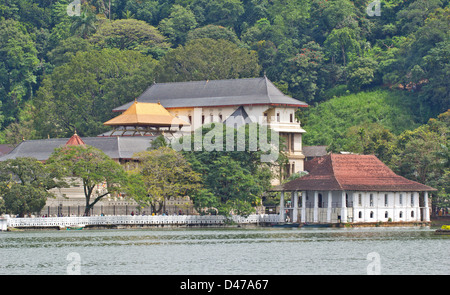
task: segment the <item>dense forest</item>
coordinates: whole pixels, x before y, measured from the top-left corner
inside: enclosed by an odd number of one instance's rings
[[[407,177],[439,188],[439,200],[449,199],[450,182],[448,141],[450,93],[448,80],[450,76],[450,8],[447,0],[273,0],[0,0],[0,142],[14,144],[24,139],[71,136],[75,129],[82,136],[94,136],[106,131],[102,123],[114,116],[112,109],[135,98],[153,82],[159,82],[258,77],[265,75],[287,94],[310,104],[309,110],[300,110],[297,114],[307,132],[303,145],[327,145],[329,150],[375,154],[397,172]]]

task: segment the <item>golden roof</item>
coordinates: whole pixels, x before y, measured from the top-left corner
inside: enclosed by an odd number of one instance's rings
[[[161,104],[157,103],[140,103],[135,101],[128,109],[118,116],[104,123],[104,125],[113,126],[163,126],[165,127],[190,125],[190,124],[174,116],[167,111]]]

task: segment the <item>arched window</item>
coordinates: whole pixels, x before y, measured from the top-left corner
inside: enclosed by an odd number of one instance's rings
[[[385,218],[388,218],[388,211],[385,211]]]
[[[370,218],[374,218],[373,217],[374,214],[372,210],[370,213]]]
[[[358,219],[359,217],[361,220],[362,216],[362,211],[359,211],[358,215]]]
[[[411,217],[414,217],[414,211],[411,211]]]
[[[401,210],[399,213],[399,217],[402,218],[403,216],[403,212]]]

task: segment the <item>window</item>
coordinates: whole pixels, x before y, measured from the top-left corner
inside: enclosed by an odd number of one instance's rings
[[[413,219],[414,215],[414,211],[411,211],[411,216]]]
[[[293,123],[293,115],[291,112],[290,117],[290,122]]]
[[[202,124],[206,123],[205,122],[205,117],[206,116],[202,115]]]
[[[399,217],[402,218],[403,216],[403,212],[401,210],[399,213]]]
[[[277,122],[280,122],[280,113],[277,113]]]
[[[362,206],[362,194],[358,194],[358,205],[361,206]]]
[[[388,211],[385,211],[385,218],[388,218]]]
[[[374,214],[372,210],[370,213],[370,218],[374,218],[373,217]]]
[[[370,194],[369,202],[371,207],[373,206],[373,194]]]
[[[362,216],[362,211],[359,211],[358,215],[358,219],[359,217],[361,220]]]
[[[411,206],[414,206],[414,195],[412,192],[411,197]]]
[[[190,125],[191,124],[194,123],[192,121],[192,117],[190,114],[188,117]]]
[[[388,204],[388,194],[385,194],[384,197],[384,204],[387,208]]]
[[[223,119],[222,114],[219,114],[219,122],[223,122]]]
[[[403,201],[403,194],[400,194],[399,197],[399,204],[402,205]]]

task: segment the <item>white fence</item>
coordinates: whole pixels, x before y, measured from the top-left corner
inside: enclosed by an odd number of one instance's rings
[[[16,228],[27,227],[65,227],[81,225],[86,226],[130,225],[216,225],[225,224],[230,220],[238,224],[279,223],[279,215],[275,214],[270,214],[258,215],[254,214],[247,217],[233,216],[228,219],[223,216],[209,216],[190,215],[156,216],[100,216],[78,217],[47,217],[25,218],[7,218],[7,226]]]

